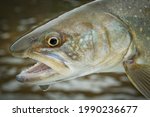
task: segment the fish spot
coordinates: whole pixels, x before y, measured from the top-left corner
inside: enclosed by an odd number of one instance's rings
[[[140,9],[139,12],[142,12],[142,9]]]
[[[76,46],[75,49],[75,51],[78,51],[79,50],[79,46]]]
[[[147,37],[147,40],[150,40],[150,37]]]
[[[133,7],[130,6],[127,8],[131,9]]]
[[[70,50],[73,51],[74,51],[74,48],[73,47],[69,47]]]
[[[144,26],[146,26],[146,22],[144,22]]]
[[[81,43],[83,43],[83,39],[81,37],[80,42]]]
[[[135,18],[137,18],[137,15],[134,15]]]
[[[89,48],[88,47],[88,46],[84,44],[83,47],[85,49]]]
[[[73,60],[76,60],[77,58],[76,54],[75,56],[74,54],[72,57]]]
[[[69,57],[70,56],[74,55],[72,53],[68,53]]]
[[[148,8],[147,4],[146,6],[145,4],[144,8]]]
[[[73,53],[69,55],[68,56],[73,60],[78,60],[78,58],[79,58],[77,54]]]
[[[73,42],[71,45],[74,49],[75,45]]]
[[[78,60],[79,58],[78,54],[72,51],[73,52],[69,51],[71,52],[66,52],[66,54],[70,59],[74,60]]]
[[[121,8],[118,10],[122,11],[124,9]]]
[[[141,32],[143,32],[143,28],[141,26],[140,31]]]

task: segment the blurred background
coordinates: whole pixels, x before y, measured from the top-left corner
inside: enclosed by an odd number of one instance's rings
[[[93,0],[0,0],[0,99],[4,100],[10,99],[14,100],[17,99],[21,100],[22,99],[38,99],[42,100],[46,99],[51,100],[58,100],[56,99],[62,100],[69,99],[84,100],[88,99],[92,100],[99,99],[103,100],[112,99],[145,99],[132,85],[128,80],[125,74],[110,73],[106,74],[92,74],[92,75],[76,79],[55,84],[50,87],[48,91],[44,92],[38,86],[34,85],[25,85],[16,81],[15,76],[24,69],[34,63],[34,61],[27,59],[22,59],[13,57],[9,51],[10,45],[18,38],[26,32],[30,31],[34,27],[59,15],[76,7],[91,1]]]

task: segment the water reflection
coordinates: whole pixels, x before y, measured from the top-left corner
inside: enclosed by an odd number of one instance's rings
[[[50,89],[46,92],[41,91],[38,86],[25,85],[20,83],[15,80],[15,76],[23,69],[24,69],[35,62],[32,60],[26,59],[14,58],[9,52],[9,48],[12,43],[19,37],[33,27],[35,27],[40,24],[47,20],[51,19],[56,16],[87,2],[91,1],[93,0],[29,0],[31,1],[23,0],[1,0],[0,9],[0,67],[0,99],[144,99],[131,84],[127,79],[124,74],[95,74],[81,78],[56,84],[50,87]]]

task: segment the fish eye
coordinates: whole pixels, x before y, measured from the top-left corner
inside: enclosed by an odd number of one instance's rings
[[[57,37],[52,37],[48,38],[48,45],[52,47],[58,46],[60,42],[60,39]]]

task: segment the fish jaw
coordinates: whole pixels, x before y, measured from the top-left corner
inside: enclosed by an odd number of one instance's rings
[[[18,74],[16,78],[19,82],[28,83],[33,83],[33,84],[40,81],[41,80],[49,76],[49,77],[53,75],[54,74],[56,74],[56,72],[55,72],[49,67],[42,63],[39,62],[37,63],[31,67],[23,71],[19,74]]]
[[[55,81],[59,80],[63,80],[67,77],[69,77],[72,73],[74,69],[73,68],[73,67],[68,64],[68,60],[67,62],[63,57],[61,57],[55,53],[47,55],[41,53],[35,52],[27,52],[24,54],[24,58],[30,58],[35,60],[38,61],[36,64],[29,68],[25,70],[24,70],[19,74],[18,74],[16,79],[20,82],[24,83],[33,84],[40,84],[38,85],[44,84],[48,84]]]

